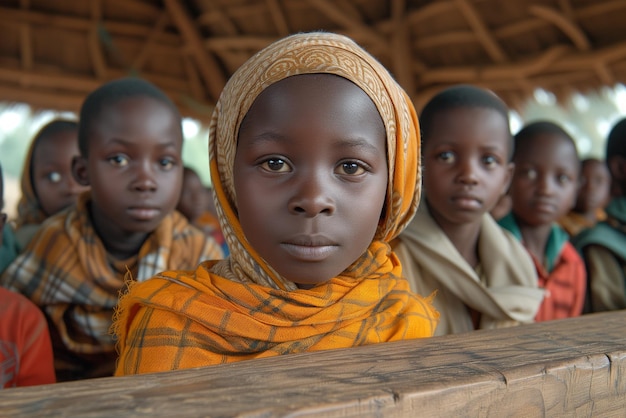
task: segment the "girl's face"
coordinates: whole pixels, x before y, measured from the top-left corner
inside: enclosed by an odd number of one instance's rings
[[[261,93],[252,105],[240,128],[234,167],[234,178],[239,218],[246,238],[264,260],[286,279],[304,287],[311,287],[337,276],[362,255],[371,243],[378,225],[386,196],[388,173],[384,124],[373,102],[359,87],[344,78],[326,74],[292,76],[274,84]]]
[[[492,210],[508,187],[512,173],[512,165],[508,160],[512,140],[509,132],[508,121],[496,110],[478,107],[460,107],[443,111],[434,117],[431,132],[425,142],[423,150],[424,190],[431,214],[444,230],[471,223],[479,224],[484,214]]]
[[[32,185],[44,214],[50,216],[75,203],[78,195],[89,188],[80,185],[73,177],[71,169],[73,157],[79,155],[77,135],[77,130],[66,130],[41,138],[33,151],[32,172]]]

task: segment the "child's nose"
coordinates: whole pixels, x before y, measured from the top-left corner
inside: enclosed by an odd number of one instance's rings
[[[320,214],[332,215],[336,208],[336,204],[330,193],[331,185],[328,179],[321,175],[312,175],[308,176],[304,175],[300,179],[296,187],[296,192],[289,202],[289,209],[291,213],[298,214],[303,214],[310,217],[314,217]]]
[[[465,160],[459,162],[459,166],[458,181],[465,184],[477,184],[478,180],[476,168],[471,160]]]
[[[150,164],[148,163],[137,164],[136,176],[134,180],[131,185],[134,190],[141,191],[153,191],[157,189],[157,183],[155,179],[154,172]]]

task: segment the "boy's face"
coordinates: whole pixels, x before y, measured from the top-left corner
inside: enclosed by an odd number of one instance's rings
[[[507,120],[497,111],[486,108],[460,107],[443,111],[435,115],[429,137],[425,139],[423,151],[423,176],[424,192],[432,216],[443,229],[481,221],[482,215],[491,210],[506,191],[511,177],[512,165],[507,161],[511,143]]]
[[[185,171],[181,196],[177,208],[181,213],[191,221],[195,221],[197,219],[206,211],[207,211],[210,204],[209,199],[210,196],[207,192],[198,175],[192,172]]]
[[[388,176],[385,128],[374,103],[361,89],[346,79],[331,75],[302,75],[288,78],[270,86],[256,100],[245,118],[240,130],[234,168],[234,178],[239,218],[247,240],[269,264],[286,279],[305,287],[328,281],[342,272],[363,254],[372,241],[379,222],[386,194]]]
[[[71,171],[72,159],[79,154],[77,138],[77,130],[66,130],[40,139],[33,153],[32,170],[32,181],[33,187],[42,209],[46,215],[50,216],[75,203],[78,195],[89,188],[79,184],[73,177]]]
[[[573,207],[578,187],[579,161],[575,147],[570,141],[558,134],[544,133],[528,139],[529,143],[522,147],[514,156],[515,170],[510,192],[513,200],[513,211],[519,221],[524,224],[536,227],[550,224],[564,215]]]
[[[125,99],[102,110],[99,118],[95,120],[89,136],[88,157],[81,157],[75,162],[74,171],[76,176],[91,185],[92,195],[91,213],[103,241],[107,242],[107,236],[112,240],[129,233],[149,233],[154,231],[164,217],[175,209],[179,199],[182,182],[182,164],[181,160],[182,138],[179,118],[168,106],[152,98],[139,96]]]
[[[609,200],[610,184],[610,175],[607,166],[601,161],[592,160],[584,164],[582,168],[580,182],[581,186],[577,196],[576,209],[582,212],[589,212],[605,206]]]

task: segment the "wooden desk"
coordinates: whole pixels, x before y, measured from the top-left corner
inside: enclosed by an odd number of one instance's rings
[[[326,417],[406,417],[456,416],[479,417],[527,416],[626,417],[626,310],[513,328],[369,346],[357,348],[284,356],[205,368],[120,378],[107,378],[27,388],[0,390],[0,415],[26,417],[46,416],[91,417],[141,416],[160,417],[206,416],[227,417],[321,416]]]

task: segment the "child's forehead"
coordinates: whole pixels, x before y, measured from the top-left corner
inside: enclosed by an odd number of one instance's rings
[[[580,162],[575,145],[571,139],[559,133],[551,132],[541,132],[524,139],[515,156],[515,161],[532,161],[538,164],[558,166],[569,166],[576,171],[580,171]]]

